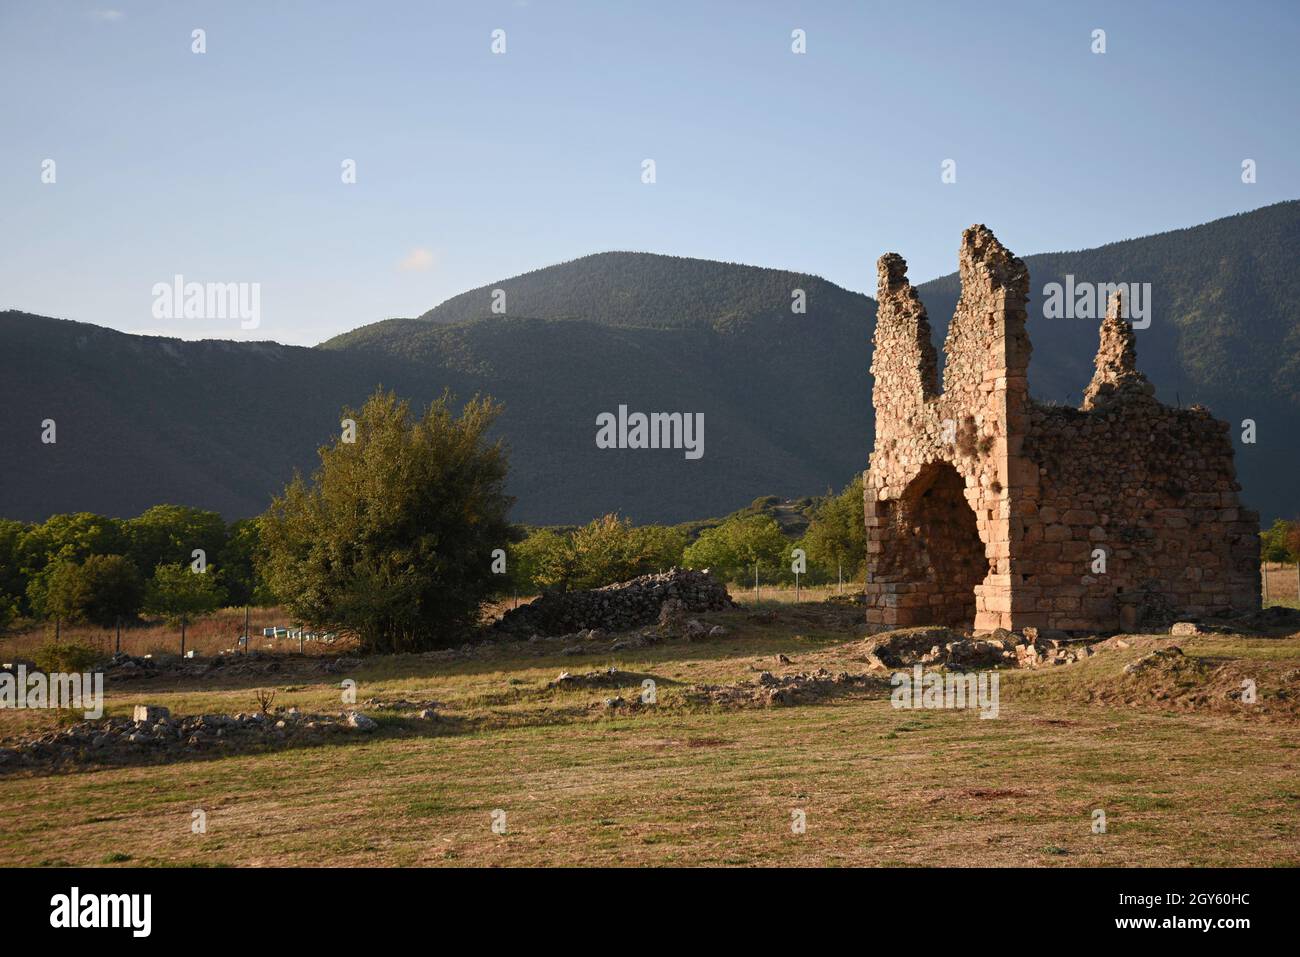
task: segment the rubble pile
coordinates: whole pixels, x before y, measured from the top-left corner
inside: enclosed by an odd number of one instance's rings
[[[306,713],[292,707],[268,712],[190,715],[173,718],[164,706],[137,705],[131,718],[115,717],[82,721],[57,731],[49,731],[0,750],[0,771],[38,767],[58,767],[79,764],[121,764],[145,761],[162,762],[176,760],[201,752],[234,753],[288,745],[318,743],[327,736],[377,730],[378,723],[361,712],[348,711],[331,714]]]
[[[625,582],[591,590],[566,592],[548,592],[532,602],[507,612],[495,626],[499,631],[547,636],[564,635],[584,630],[596,629],[605,632],[627,631],[658,622],[666,604],[671,601],[679,603],[682,613],[698,613],[735,607],[724,584],[703,571],[674,568],[666,573],[644,576]]]
[[[823,668],[813,672],[803,672],[779,676],[767,671],[761,672],[752,683],[731,685],[695,685],[685,691],[685,699],[690,703],[731,706],[783,706],[810,703],[836,695],[850,688],[863,687],[877,683],[880,679],[871,675],[843,672],[833,673]]]
[[[1034,668],[1046,665],[1068,664],[1091,656],[1093,652],[1086,642],[1067,639],[1064,634],[1030,628],[1017,633],[998,628],[989,634],[976,637],[945,627],[921,627],[894,630],[870,636],[865,641],[869,663],[873,670],[880,671],[915,665],[941,665],[958,671],[1000,667]]]

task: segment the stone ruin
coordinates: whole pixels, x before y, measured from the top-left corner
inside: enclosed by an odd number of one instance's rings
[[[566,592],[547,592],[532,602],[506,612],[496,626],[499,631],[547,636],[564,635],[586,629],[598,629],[602,632],[619,632],[655,623],[668,602],[682,613],[715,611],[736,607],[724,583],[710,575],[708,571],[673,568],[669,572],[646,575],[623,582],[595,589]]]
[[[942,392],[926,309],[906,277],[906,262],[893,252],[878,260],[878,316],[873,345],[875,444],[863,482],[868,560],[867,620],[881,626],[945,625],[982,632],[1031,628],[1097,632],[1134,629],[1178,619],[1258,611],[1260,604],[1258,514],[1241,508],[1227,423],[1215,420],[1204,407],[1174,408],[1162,405],[1136,364],[1135,337],[1119,295],[1113,295],[1102,326],[1095,374],[1079,409],[1042,404],[1029,397],[1027,375],[1031,346],[1025,329],[1029,279],[1027,268],[981,224],[965,230],[959,255],[961,295],[946,337]]]

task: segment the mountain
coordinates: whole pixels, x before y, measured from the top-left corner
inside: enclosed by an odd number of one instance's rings
[[[510,445],[517,521],[575,523],[614,509],[639,521],[674,521],[727,513],[759,494],[803,495],[843,484],[864,459],[869,437],[869,386],[864,359],[875,307],[870,299],[811,276],[745,266],[625,253],[595,256],[531,274],[531,281],[568,293],[534,301],[507,279],[510,307],[537,309],[543,317],[494,316],[453,323],[401,318],[366,326],[310,350],[266,344],[194,343],[144,338],[18,313],[0,314],[0,394],[15,411],[0,428],[8,432],[19,468],[0,476],[0,514],[26,518],[75,508],[126,514],[157,499],[218,508],[228,515],[255,514],[297,469],[311,470],[316,447],[336,433],[341,405],[358,404],[376,382],[423,404],[447,388],[461,398],[486,392],[506,404],[499,429]],[[691,461],[682,449],[597,449],[597,415],[629,411],[703,414],[704,456]],[[622,316],[573,317],[572,277],[585,270],[598,303],[614,302],[634,288],[653,325],[633,326]],[[39,444],[39,426],[54,395],[70,423],[83,408],[96,408],[100,419],[73,452],[71,429],[61,422],[56,454]],[[808,312],[795,315],[789,306],[792,288],[805,290]],[[161,380],[184,384],[184,396],[164,401]],[[693,310],[673,316],[673,302],[691,302]],[[93,482],[80,470],[89,467],[104,478]]]
[[[640,253],[611,251],[548,267],[455,296],[416,319],[394,319],[367,325],[310,349],[266,343],[192,342],[127,335],[90,325],[14,312],[0,313],[0,450],[0,515],[30,519],[74,509],[128,515],[161,501],[210,507],[230,517],[259,513],[296,468],[311,471],[316,447],[337,434],[341,407],[359,404],[377,383],[422,404],[448,388],[462,399],[483,391],[506,403],[499,430],[510,446],[516,521],[571,524],[616,509],[638,521],[678,521],[729,512],[760,495],[801,496],[841,486],[866,463],[871,441],[869,357],[875,302],[814,276],[743,265]],[[1199,226],[1082,251],[1031,256],[1031,387],[1038,398],[1076,404],[1092,370],[1098,320],[1043,318],[1043,286],[1072,274],[1076,281],[1151,283],[1152,322],[1138,333],[1139,362],[1166,402],[1203,403],[1231,423],[1237,441],[1242,418],[1257,422],[1258,443],[1236,447],[1246,502],[1269,517],[1295,511],[1296,427],[1300,420],[1300,280],[1293,268],[1300,231],[1300,202],[1288,202]],[[703,413],[704,457],[690,461],[681,449],[604,449],[596,447],[597,415],[630,411]],[[939,346],[958,293],[955,274],[920,285]],[[59,424],[57,445],[40,443],[40,422],[50,417]],[[790,311],[796,288],[806,295],[806,314]],[[505,315],[492,312],[494,290],[504,290]],[[864,263],[863,285],[874,283],[874,267]]]
[[[368,366],[357,356],[272,343],[196,342],[125,334],[97,326],[10,311],[0,313],[0,401],[5,411],[0,426],[0,516],[35,520],[56,512],[87,511],[126,516],[162,502],[210,507],[231,518],[259,512],[297,467],[310,465],[316,447],[337,431],[341,404],[361,402],[389,367]],[[42,421],[54,419],[56,442],[41,442]]]
[[[418,317],[423,320],[447,324],[497,316],[491,309],[495,290],[503,290],[509,313],[544,318],[591,318],[610,326],[667,329],[710,328],[720,332],[737,332],[791,316],[792,289],[802,289],[823,316],[859,315],[867,298],[811,275],[732,263],[635,252],[603,252],[534,271],[457,295]]]

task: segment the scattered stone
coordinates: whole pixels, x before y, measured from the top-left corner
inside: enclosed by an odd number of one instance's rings
[[[362,731],[373,731],[377,729],[378,725],[376,721],[362,713],[358,712],[349,712],[347,719],[348,726]]]
[[[361,707],[368,710],[397,711],[412,713],[425,709],[439,708],[439,702],[432,700],[409,700],[404,698],[390,699],[370,697],[363,702]],[[296,709],[292,709],[288,712],[291,716],[296,713]]]
[[[149,724],[153,724],[170,717],[169,709],[161,706],[147,705],[135,705],[133,713],[133,721]]]
[[[955,670],[974,670],[1006,666],[1024,668],[1068,664],[1090,656],[1092,652],[1085,641],[1070,641],[1060,632],[1055,632],[1062,637],[1046,638],[1050,631],[1027,629],[1025,635],[999,628],[985,636],[971,636],[943,627],[920,627],[882,632],[864,639],[868,666],[874,671],[890,670],[917,664],[946,667]]]
[[[576,675],[564,670],[559,676],[548,683],[548,687],[560,688],[606,687],[619,685],[620,674],[615,667],[611,666],[603,670],[596,670],[580,675]]]
[[[1150,653],[1126,665],[1123,670],[1125,674],[1139,674],[1154,669],[1172,665],[1176,667],[1187,659],[1179,646],[1170,646]]]
[[[765,671],[759,674],[753,683],[722,686],[697,685],[687,689],[684,695],[687,700],[696,703],[744,707],[751,706],[782,706],[815,702],[840,693],[847,689],[881,682],[880,678],[843,672],[832,673],[823,668],[813,672],[779,676]]]
[[[1195,622],[1183,621],[1173,623],[1169,633],[1174,636],[1191,636],[1203,633],[1199,625]]]

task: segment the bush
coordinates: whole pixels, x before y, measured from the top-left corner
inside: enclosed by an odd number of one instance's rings
[[[687,536],[679,529],[663,526],[636,526],[614,514],[608,514],[566,534],[547,529],[536,530],[511,548],[510,575],[512,586],[522,591],[588,589],[621,582],[646,574],[661,572],[681,564]]]
[[[85,644],[72,641],[60,642],[48,641],[37,650],[33,658],[38,668],[47,674],[56,672],[71,673],[87,671],[91,665],[102,658],[101,652],[97,649]]]
[[[492,571],[492,551],[506,546],[514,535],[506,516],[512,500],[503,492],[508,465],[501,443],[487,444],[486,434],[501,408],[490,400],[473,400],[455,417],[447,395],[432,403],[423,417],[413,421],[408,403],[378,390],[357,413],[346,409],[342,417],[355,419],[355,442],[336,441],[320,451],[320,466],[309,484],[297,476],[260,522],[262,575],[295,619],[321,628],[355,634],[364,652],[408,652],[458,642],[477,623],[480,606],[500,583]]]

